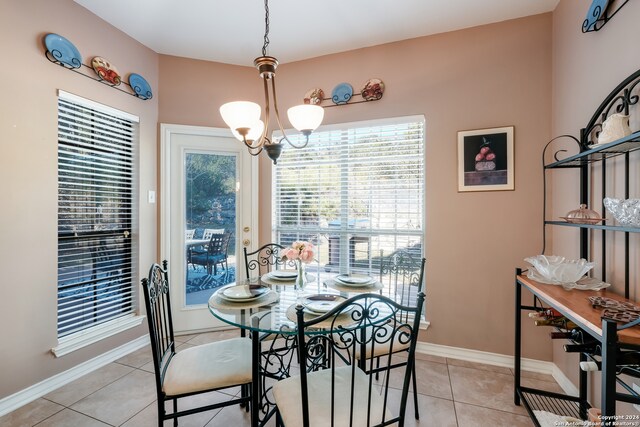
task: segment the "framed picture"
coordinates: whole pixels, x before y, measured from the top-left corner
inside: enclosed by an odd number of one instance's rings
[[[486,129],[463,131],[458,132],[458,192],[514,190],[514,126],[503,127]]]

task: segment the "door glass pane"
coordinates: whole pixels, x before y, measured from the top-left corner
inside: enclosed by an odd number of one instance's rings
[[[186,152],[184,160],[185,182],[185,249],[186,275],[185,297],[186,305],[206,304],[212,293],[219,287],[235,281],[236,261],[235,235],[236,225],[236,208],[237,156],[233,154]]]

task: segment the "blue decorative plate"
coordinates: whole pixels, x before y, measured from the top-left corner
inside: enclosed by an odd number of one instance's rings
[[[346,104],[351,98],[353,94],[353,89],[351,85],[347,83],[340,83],[333,89],[332,94],[332,101],[336,104]]]
[[[135,73],[129,74],[129,83],[131,87],[134,91],[136,96],[142,99],[152,99],[152,92],[150,86],[146,80],[140,75]]]
[[[583,24],[583,31],[585,32],[594,30],[595,25],[597,20],[603,17],[609,2],[609,0],[593,0],[591,5],[587,13],[586,18]]]
[[[55,33],[50,33],[45,36],[44,40],[45,46],[53,59],[70,68],[80,68],[82,64],[82,58],[77,48],[67,39]]]

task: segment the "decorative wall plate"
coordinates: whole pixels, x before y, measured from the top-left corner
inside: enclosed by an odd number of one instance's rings
[[[129,83],[131,87],[134,91],[137,96],[142,99],[148,99],[152,98],[152,92],[150,86],[146,80],[140,75],[135,73],[129,74]]]
[[[319,105],[322,101],[324,98],[324,91],[320,88],[313,88],[306,92],[303,100],[304,104]]]
[[[364,100],[370,101],[371,100],[378,100],[382,98],[385,89],[385,85],[381,79],[373,78],[367,81],[363,87],[360,92]]]
[[[332,101],[336,104],[346,104],[351,98],[353,94],[353,90],[352,86],[348,83],[340,83],[333,89],[332,94]]]
[[[70,68],[80,68],[82,64],[82,57],[75,45],[65,38],[55,33],[50,33],[45,36],[44,40],[45,46],[49,54],[57,61]]]
[[[583,32],[585,32],[593,30],[597,20],[601,19],[603,17],[608,5],[609,0],[593,0],[591,5],[588,11],[584,22],[583,23]]]
[[[103,80],[115,86],[119,86],[121,82],[121,78],[116,68],[112,65],[105,59],[101,57],[93,57],[91,64],[94,70],[101,80]]]

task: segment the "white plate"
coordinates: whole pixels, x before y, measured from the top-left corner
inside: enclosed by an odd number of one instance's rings
[[[246,285],[242,286],[230,286],[223,289],[219,293],[222,298],[233,301],[250,301],[258,298],[268,293],[270,289],[268,287],[260,285]]]
[[[372,277],[367,275],[355,274],[349,275],[343,274],[335,277],[335,281],[340,284],[347,286],[359,287],[371,285],[375,281]]]
[[[278,280],[294,280],[296,279],[298,274],[297,271],[293,270],[275,270],[269,273],[268,272],[268,277]]]
[[[326,313],[330,311],[338,305],[346,300],[346,298],[340,295],[332,294],[321,294],[310,296],[305,298],[302,303],[305,308],[310,311],[318,314],[322,314]]]

